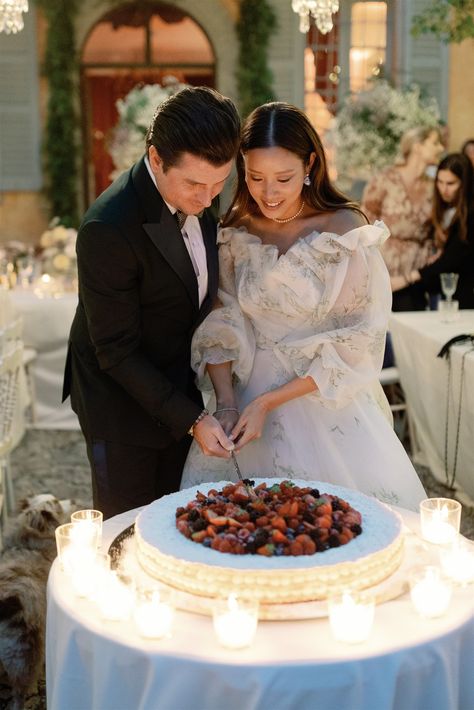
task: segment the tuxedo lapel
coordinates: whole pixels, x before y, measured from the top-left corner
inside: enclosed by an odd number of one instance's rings
[[[198,286],[195,272],[181,233],[173,216],[165,206],[162,212],[160,223],[145,223],[143,227],[153,243],[171,267],[182,280],[187,290],[196,309],[199,310]]]
[[[175,218],[168,209],[150,176],[143,159],[134,166],[132,173],[133,182],[147,219],[143,225],[143,228],[163,257],[182,281],[197,312],[199,308],[199,301],[197,280],[191,260]]]

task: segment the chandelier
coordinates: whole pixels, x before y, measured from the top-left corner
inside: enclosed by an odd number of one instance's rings
[[[339,10],[339,0],[292,0],[292,10],[300,16],[300,24],[299,28],[301,32],[306,34],[310,28],[311,17],[314,18],[318,30],[323,34],[330,32],[333,27],[333,23],[332,14]]]
[[[28,0],[0,0],[0,32],[4,32],[7,34],[13,33],[14,34],[22,30],[24,26],[23,13],[28,11]]]

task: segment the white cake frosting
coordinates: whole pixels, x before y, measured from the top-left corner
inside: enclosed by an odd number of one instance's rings
[[[363,589],[378,583],[394,572],[400,564],[403,550],[402,525],[400,517],[384,504],[359,492],[321,482],[294,480],[296,486],[318,488],[322,494],[326,493],[340,497],[361,513],[363,532],[345,545],[311,555],[291,556],[232,555],[208,548],[185,537],[176,528],[176,509],[194,500],[198,490],[205,494],[212,489],[222,490],[227,482],[206,483],[164,497],[147,506],[138,516],[135,527],[138,557],[141,565],[152,576],[174,587],[195,594],[208,597],[226,596],[232,592],[247,598],[256,598],[265,603],[296,602],[327,598],[328,594],[348,588]],[[256,486],[264,481],[270,486],[282,479],[255,479]]]

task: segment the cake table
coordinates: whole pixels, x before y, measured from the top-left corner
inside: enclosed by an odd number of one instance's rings
[[[46,657],[48,710],[253,710],[312,710],[325,707],[345,710],[460,710],[474,707],[474,624],[473,587],[457,588],[448,615],[427,621],[416,614],[407,595],[377,606],[374,627],[370,639],[362,644],[351,646],[333,640],[327,618],[292,621],[260,621],[253,647],[239,651],[223,649],[214,637],[211,618],[177,610],[172,639],[145,640],[138,635],[132,622],[102,622],[93,603],[73,597],[57,561],[52,566],[48,586],[48,603]],[[104,548],[136,518],[137,510],[114,517],[104,524]],[[406,511],[399,511],[412,531],[418,526],[417,516]]]

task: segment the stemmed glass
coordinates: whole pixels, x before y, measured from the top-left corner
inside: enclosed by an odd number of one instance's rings
[[[459,276],[457,273],[443,273],[440,275],[441,285],[442,291],[446,298],[447,302],[451,302],[454,294],[456,290]]]

